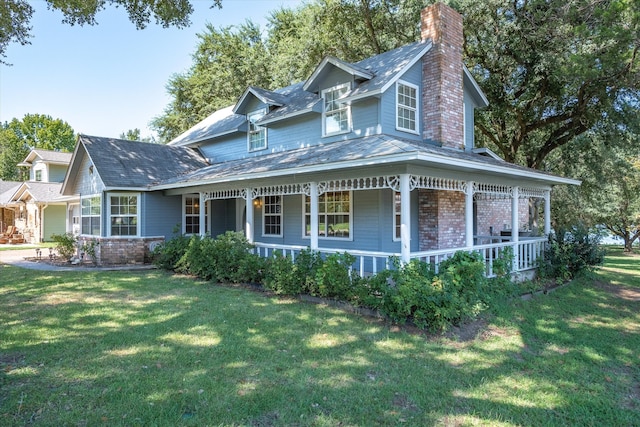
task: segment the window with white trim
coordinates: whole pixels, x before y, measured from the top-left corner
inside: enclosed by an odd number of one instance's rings
[[[199,195],[183,195],[184,217],[184,234],[200,234],[200,199]],[[208,231],[207,222],[208,224],[208,207],[205,201],[205,232]]]
[[[248,123],[248,151],[255,151],[267,148],[267,128],[262,126],[257,125],[254,123],[266,114],[266,109],[264,108],[250,113],[247,115]]]
[[[138,204],[139,198],[137,194],[111,194],[109,197],[109,236],[138,236]]]
[[[394,199],[393,198],[394,212],[394,233],[393,240],[398,242],[401,238],[401,193],[393,191],[393,195]]]
[[[101,198],[98,194],[98,196],[83,197],[81,200],[81,234],[88,235],[100,236],[101,226]]]
[[[282,197],[278,194],[273,196],[265,196],[263,199],[263,235],[268,236],[282,236]]]
[[[42,181],[42,170],[35,170],[35,181]]]
[[[322,91],[323,105],[323,136],[350,132],[351,122],[350,106],[340,100],[348,93],[350,87],[348,83],[327,89]]]
[[[351,191],[329,191],[319,196],[318,207],[318,223],[319,227],[318,234],[320,238],[351,238],[352,220],[352,196]],[[310,196],[305,196],[304,202],[305,222],[305,236],[310,236],[311,229],[310,200]]]
[[[397,116],[396,127],[398,130],[416,133],[418,132],[418,123],[417,119],[418,105],[418,87],[412,84],[400,81],[396,83],[396,106]]]

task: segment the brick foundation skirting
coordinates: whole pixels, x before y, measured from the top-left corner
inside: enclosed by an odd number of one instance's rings
[[[164,242],[164,237],[140,238],[128,238],[78,237],[78,247],[82,247],[82,245],[88,242],[95,241],[99,243],[96,248],[97,264],[100,265],[146,264],[151,262],[150,258],[151,248],[158,242]]]

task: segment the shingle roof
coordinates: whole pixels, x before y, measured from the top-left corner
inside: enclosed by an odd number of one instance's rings
[[[22,184],[18,191],[19,194],[15,194],[14,200],[21,199],[27,191],[36,202],[53,202],[62,198],[61,193],[62,183],[41,182],[35,181],[29,181]]]
[[[21,182],[7,181],[0,181],[0,206],[8,203],[11,197],[15,193],[22,183]]]
[[[196,151],[189,148],[100,137],[81,135],[79,140],[85,148],[106,187],[116,188],[121,187],[145,187],[173,177],[179,177],[208,165],[207,161]]]
[[[65,164],[71,163],[72,153],[62,152],[49,150],[37,149],[33,149],[27,156],[20,165],[28,165],[34,161],[36,157],[40,157],[43,161],[52,163]]]
[[[245,124],[247,118],[243,115],[233,113],[233,106],[229,106],[215,112],[183,133],[166,145],[174,146],[186,145],[226,134],[232,132],[240,130]]]
[[[398,78],[400,72],[416,61],[430,47],[430,43],[416,42],[375,56],[353,64],[343,63],[354,69],[372,75],[370,79],[363,82],[346,96],[348,97],[360,97],[379,92],[387,87],[394,79]],[[267,124],[283,118],[314,111],[320,113],[320,98],[319,94],[304,90],[306,82],[301,82],[272,91],[254,87],[247,89],[267,99],[272,100],[271,105],[284,104],[274,109],[256,123],[261,124]],[[186,145],[244,129],[246,122],[246,116],[233,113],[234,105],[217,111],[170,142],[168,145]],[[239,100],[241,101],[246,98],[247,91]]]
[[[381,164],[398,155],[414,155],[416,161],[424,164],[453,159],[453,163],[465,162],[467,170],[480,169],[485,171],[497,168],[520,176],[526,175],[551,182],[563,179],[556,176],[510,163],[480,154],[458,151],[385,135],[374,135],[354,139],[313,146],[255,157],[217,163],[183,176],[169,179],[159,183],[159,186],[177,186],[208,182],[212,183],[233,181],[256,175],[266,176],[280,174],[300,174],[307,168],[313,168],[321,165],[326,171],[344,168],[342,164],[359,161],[363,164]],[[459,165],[448,166],[452,168],[465,169]]]

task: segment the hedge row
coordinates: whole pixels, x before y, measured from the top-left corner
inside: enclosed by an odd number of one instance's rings
[[[441,263],[438,275],[430,265],[415,260],[403,265],[396,259],[392,260],[393,267],[371,276],[361,277],[351,268],[356,258],[346,252],[324,256],[311,250],[303,250],[293,259],[278,252],[269,258],[263,258],[253,253],[252,247],[241,233],[228,232],[215,238],[194,236],[179,236],[160,245],[154,252],[154,262],[159,267],[217,282],[236,283],[257,283],[276,294],[293,296],[305,294],[341,300],[355,305],[377,310],[399,324],[411,320],[417,327],[433,330],[441,330],[464,319],[474,317],[491,302],[491,298],[514,290],[505,271],[500,279],[488,279],[484,276],[485,262],[478,253],[458,252],[451,258]],[[510,265],[510,260],[503,260],[503,265]]]

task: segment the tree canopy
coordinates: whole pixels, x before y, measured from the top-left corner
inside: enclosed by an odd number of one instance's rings
[[[60,119],[53,119],[50,115],[34,114],[26,114],[21,121],[15,118],[11,121],[0,125],[0,180],[21,180],[19,168],[15,165],[26,158],[31,149],[38,148],[47,150],[68,151],[73,151],[76,140],[75,132],[68,123]]]
[[[524,2],[459,0],[452,5],[464,16],[465,42],[465,61],[490,101],[489,107],[477,113],[477,144],[495,149],[505,160],[540,169],[550,169],[545,161],[548,155],[561,147],[574,142],[576,137],[594,128],[613,112],[630,105],[637,110],[640,103],[640,72],[638,53],[640,46],[640,10],[629,0],[529,0]],[[314,0],[294,9],[282,8],[271,13],[266,37],[260,38],[260,31],[251,21],[237,27],[218,29],[209,25],[201,35],[192,67],[184,73],[173,76],[167,87],[173,99],[162,115],[156,118],[152,124],[165,143],[219,108],[233,104],[249,84],[272,89],[306,79],[325,55],[333,55],[348,61],[355,61],[419,39],[420,11],[426,2],[418,0]]]
[[[193,12],[193,8],[190,0],[157,1],[152,0],[46,0],[47,9],[59,10],[64,16],[63,23],[71,25],[93,25],[97,23],[97,14],[108,6],[122,7],[126,10],[130,20],[139,29],[143,29],[153,20],[164,27],[175,26],[179,28],[187,27],[190,23],[190,17]],[[6,58],[6,50],[9,44],[15,42],[24,45],[29,43],[31,28],[30,24],[34,9],[33,5],[27,0],[3,0],[0,4],[0,63],[5,63],[3,58]],[[221,7],[221,0],[210,0],[212,7]]]

